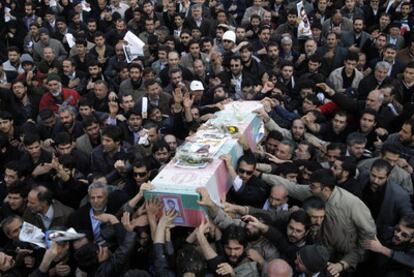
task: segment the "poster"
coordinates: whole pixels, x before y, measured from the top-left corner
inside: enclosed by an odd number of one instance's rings
[[[305,10],[302,1],[301,1],[296,4],[299,21],[298,28],[298,38],[302,38],[311,37],[312,35],[311,26]]]

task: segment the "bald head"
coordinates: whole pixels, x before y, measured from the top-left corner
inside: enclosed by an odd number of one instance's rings
[[[279,259],[273,259],[268,265],[268,277],[289,277],[293,276],[292,268],[290,266],[285,260]]]

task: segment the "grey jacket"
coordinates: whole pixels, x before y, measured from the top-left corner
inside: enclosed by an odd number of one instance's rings
[[[326,215],[321,230],[322,243],[327,247],[331,254],[331,262],[337,262],[341,260],[347,262],[351,267],[355,268],[357,264],[363,260],[364,251],[360,245],[362,241],[373,238],[376,233],[376,226],[374,221],[367,206],[357,197],[343,189],[335,187],[330,197],[326,203]],[[263,174],[261,179],[272,185],[283,185],[288,190],[289,196],[302,201],[312,195],[308,185],[300,185],[278,176],[269,174]]]
[[[39,41],[34,44],[33,49],[33,57],[35,62],[39,62],[44,58],[43,53],[43,49],[46,47],[51,47],[53,50],[57,59],[61,61],[65,58],[66,58],[68,54],[63,45],[60,41],[57,40],[50,37],[48,45],[45,45]]]
[[[413,194],[413,185],[412,181],[411,176],[408,172],[396,165],[397,166],[394,166],[389,176],[388,182],[391,182],[401,186],[403,188],[411,195]],[[359,162],[357,166],[359,171],[362,173],[370,170],[373,164],[380,157],[376,157],[374,158],[366,159]]]
[[[119,95],[121,95],[125,93],[131,93],[133,96],[135,103],[145,95],[145,90],[144,83],[143,79],[140,86],[138,89],[134,89],[132,85],[131,80],[130,78],[127,79],[121,82],[119,89]]]
[[[331,73],[328,78],[327,82],[329,86],[338,92],[342,92],[344,91],[343,82],[342,72],[344,68],[345,67],[340,67],[331,72]],[[364,76],[361,72],[356,69],[355,70],[355,76],[352,82],[352,87],[356,92],[357,90],[360,82],[364,77]]]
[[[77,138],[76,141],[76,148],[83,152],[89,156],[91,155],[93,148],[93,147],[87,134],[83,134],[83,135]]]

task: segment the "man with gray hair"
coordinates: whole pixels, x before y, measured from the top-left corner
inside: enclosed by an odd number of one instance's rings
[[[100,182],[97,181],[88,186],[88,203],[82,206],[71,215],[68,220],[68,227],[72,227],[79,232],[85,233],[89,240],[95,240],[98,244],[104,242],[101,233],[101,221],[96,218],[103,213],[110,214],[115,214],[120,209],[121,205],[127,201],[127,200],[121,191],[116,191],[110,192],[108,186]]]
[[[73,139],[77,139],[79,137],[84,134],[82,123],[76,120],[76,117],[77,113],[74,107],[73,107],[69,105],[64,105],[59,108],[58,113],[59,122],[58,122],[53,131],[52,136],[53,138],[58,134],[61,132],[65,132],[69,133],[72,137]]]
[[[362,133],[356,132],[352,132],[354,133],[349,134],[346,141],[347,145],[347,149],[346,156],[350,156],[354,158],[358,161],[363,159],[364,157],[364,153],[365,155],[367,150],[366,149],[367,139]]]
[[[358,100],[351,97],[342,93],[338,93],[333,89],[329,87],[326,83],[320,83],[315,85],[322,90],[333,102],[343,110],[351,114],[361,116],[366,108],[374,109],[377,113],[377,128],[380,127],[386,129],[390,128],[392,122],[395,117],[395,114],[392,109],[389,105],[383,105],[384,99],[384,95],[381,90],[377,89],[370,91],[367,96],[363,99]],[[376,69],[381,70],[381,77],[383,73],[386,77],[386,69],[389,68],[389,64],[386,62],[380,62]],[[360,84],[365,80],[363,79]],[[360,92],[360,86],[358,90]]]
[[[363,100],[367,98],[368,93],[375,89],[383,87],[381,86],[390,82],[389,75],[391,71],[392,67],[390,63],[384,60],[385,61],[379,61],[375,64],[375,68],[373,73],[362,79],[358,87],[358,99]]]

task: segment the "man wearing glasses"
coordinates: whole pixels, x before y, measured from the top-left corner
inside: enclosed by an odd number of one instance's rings
[[[230,154],[227,154],[220,157],[225,163],[225,164],[232,179],[232,186],[227,195],[229,201],[241,205],[248,205],[257,208],[261,208],[269,197],[270,189],[265,183],[253,174],[256,168],[256,159],[253,154],[246,154],[238,159],[236,171],[233,167]]]
[[[374,257],[376,264],[376,268],[380,274],[372,274],[375,276],[409,276],[414,266],[414,213],[402,217],[398,225],[396,225],[392,238],[380,242],[376,236],[373,240],[367,240],[363,242],[363,247],[377,254]]]

